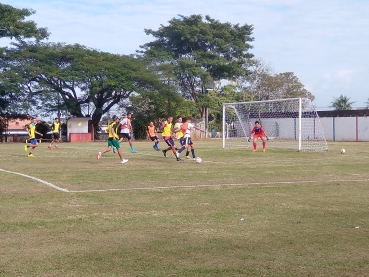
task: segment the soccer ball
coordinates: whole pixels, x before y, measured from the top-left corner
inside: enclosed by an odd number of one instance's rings
[[[199,157],[196,157],[195,162],[197,163],[201,163],[202,161],[203,160]]]
[[[345,153],[345,149],[341,149],[340,153],[341,151],[341,154],[343,154]]]

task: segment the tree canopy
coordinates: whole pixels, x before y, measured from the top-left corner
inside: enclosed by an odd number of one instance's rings
[[[46,28],[38,28],[36,23],[30,20],[26,20],[26,18],[34,14],[36,12],[34,10],[26,9],[18,9],[8,5],[0,3],[0,38],[7,38],[14,39],[18,41],[25,39],[29,39],[34,38],[37,40],[41,40],[48,37],[49,34]],[[6,85],[0,82],[0,113],[4,113],[7,107],[15,100],[14,96],[13,91],[9,89]],[[0,68],[0,72],[3,72],[4,68]]]
[[[26,22],[26,18],[36,13],[31,9],[18,9],[8,5],[0,3],[0,38],[7,37],[11,39],[15,38],[16,40],[20,40],[34,38],[37,40],[41,40],[47,38],[49,35],[47,28],[38,28],[36,23],[34,21],[28,20]]]
[[[168,26],[161,25],[160,30],[145,29],[146,35],[152,35],[155,39],[154,41],[144,44],[141,51],[148,59],[152,59],[155,64],[161,66],[162,70],[163,78],[172,78],[178,85],[178,89],[184,98],[193,100],[196,104],[201,114],[204,114],[204,104],[208,101],[201,101],[202,96],[207,93],[208,83],[214,80],[231,79],[246,74],[245,66],[253,55],[248,52],[252,47],[249,43],[254,40],[251,36],[253,28],[251,25],[233,25],[229,23],[222,23],[213,19],[209,16],[196,15],[192,15],[188,17],[181,15],[170,20]]]

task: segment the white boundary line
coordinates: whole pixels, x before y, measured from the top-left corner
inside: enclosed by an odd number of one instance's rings
[[[16,172],[5,170],[0,168],[0,171],[25,177],[36,181],[46,185],[62,192],[69,193],[81,193],[98,192],[121,191],[133,191],[144,190],[149,191],[171,189],[190,189],[194,188],[217,187],[239,187],[244,186],[263,185],[268,186],[284,184],[294,184],[298,183],[302,184],[309,183],[320,183],[343,182],[365,182],[369,181],[369,179],[352,180],[326,180],[320,181],[306,180],[298,181],[300,180],[292,181],[268,182],[258,182],[239,184],[221,184],[199,185],[195,185],[173,186],[163,186],[153,187],[143,188],[145,187],[139,188],[127,188],[105,189],[81,190],[70,190],[59,187],[51,183],[35,177],[28,175]]]
[[[320,183],[343,182],[365,182],[369,181],[369,179],[363,179],[359,180],[337,180],[315,181],[292,181],[270,182],[257,182],[253,183],[235,184],[222,184],[200,185],[195,185],[173,186],[168,186],[166,187],[162,186],[158,187],[142,188],[133,188],[111,189],[103,189],[87,190],[83,190],[69,191],[67,192],[74,193],[97,192],[122,191],[134,191],[141,190],[152,191],[156,190],[175,189],[199,188],[212,187],[240,187],[244,186],[263,185],[268,186],[284,184],[292,184],[301,183],[299,184],[308,183]]]
[[[16,172],[5,170],[0,168],[0,171],[12,174],[19,175],[24,177],[29,178],[44,184],[50,187],[63,192],[69,192],[69,190],[61,188],[53,184],[38,178],[24,174]]]

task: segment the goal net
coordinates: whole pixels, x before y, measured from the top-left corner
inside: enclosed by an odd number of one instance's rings
[[[276,100],[229,103],[223,104],[223,148],[243,148],[252,147],[253,142],[250,138],[251,131],[254,126],[255,121],[259,121],[261,125],[264,129],[268,139],[267,144],[267,148],[276,148],[295,149],[299,151],[314,151],[316,152],[329,150],[319,117],[312,102],[308,99],[304,98],[289,98]]]

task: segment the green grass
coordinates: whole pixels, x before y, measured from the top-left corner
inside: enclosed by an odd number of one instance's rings
[[[97,162],[95,154],[106,147],[106,142],[92,143],[62,143],[59,150],[47,150],[47,144],[41,144],[34,152],[36,158],[27,158],[22,144],[0,144],[0,276],[189,276],[367,276],[369,271],[369,212],[368,207],[369,185],[369,143],[329,143],[330,151],[321,153],[300,153],[289,150],[269,149],[266,153],[247,150],[222,150],[220,140],[195,141],[197,155],[204,159],[200,165],[192,161],[176,162],[173,157],[163,158],[161,152],[152,150],[152,142],[135,142],[136,154],[130,154],[127,142],[122,144],[123,155],[130,161],[122,166],[116,154],[107,153]],[[14,174],[21,173],[47,182],[68,192],[60,191],[37,180]],[[346,154],[340,154],[340,148],[346,148]]]

